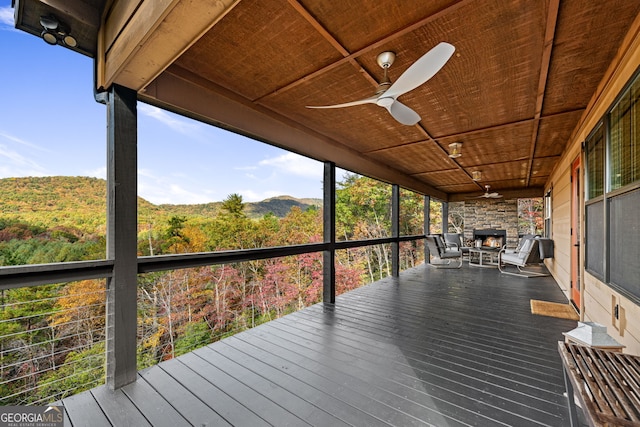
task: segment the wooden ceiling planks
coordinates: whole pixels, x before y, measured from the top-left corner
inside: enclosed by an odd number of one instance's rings
[[[198,74],[241,95],[250,100],[256,100],[294,80],[301,78],[314,71],[320,66],[328,64],[342,57],[324,37],[320,34],[292,7],[282,0],[263,0],[259,1],[240,1],[233,13],[233,19],[223,20],[214,27],[177,61],[178,65],[186,69],[196,70]]]
[[[408,27],[426,17],[431,17],[459,2],[459,0],[440,0],[426,2],[422,0],[407,0],[400,2],[345,1],[325,0],[319,1],[301,0],[299,1],[330,33],[336,37],[347,50],[354,53],[378,41],[396,33],[400,29]]]
[[[612,0],[604,2],[585,2],[581,0],[561,1],[548,81],[544,97],[543,115],[579,109],[586,106],[615,54],[624,36],[640,10],[640,1]]]
[[[420,142],[403,146],[391,148],[377,152],[369,153],[369,157],[381,161],[391,161],[395,164],[397,168],[409,174],[419,174],[430,171],[449,170],[457,169],[456,164],[440,149],[432,141],[420,141]]]
[[[340,2],[325,0],[244,0],[177,61],[177,65],[240,96],[261,111],[271,110],[275,118],[284,116],[304,132],[319,135],[399,172],[449,193],[467,193],[489,182],[496,189],[523,189],[543,186],[626,32],[639,9],[638,2],[614,0],[615,6],[573,0],[563,1],[497,0],[424,2],[415,0],[400,3],[388,0],[347,0]],[[398,55],[388,74],[393,82],[420,56],[443,40],[455,45],[456,53],[438,73],[425,84],[399,98],[423,117],[418,126],[403,126],[394,121],[385,110],[372,104],[339,109],[313,110],[304,106],[342,103],[372,96],[384,73],[376,63],[377,53],[390,49]],[[452,160],[446,156],[450,142],[463,142],[462,157]],[[473,170],[483,170],[483,182],[471,181]],[[303,140],[296,151],[306,153]],[[607,32],[606,42],[600,35]]]

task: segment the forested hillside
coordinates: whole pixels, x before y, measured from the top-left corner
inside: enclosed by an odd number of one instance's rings
[[[57,176],[57,177],[0,178],[0,217],[7,219],[20,219],[25,222],[46,227],[65,226],[81,229],[84,233],[93,233],[105,224],[106,181],[98,178]],[[173,215],[213,217],[220,212],[222,201],[191,205],[169,204],[155,205],[139,197],[138,204],[140,218],[159,217],[168,217]],[[245,214],[250,218],[259,218],[269,213],[281,218],[287,215],[292,207],[296,206],[303,210],[313,206],[320,207],[322,202],[320,199],[297,199],[287,196],[279,196],[262,201],[245,203]]]
[[[140,369],[320,301],[322,294],[322,251],[296,256],[145,274],[138,276],[138,365]],[[106,281],[102,279],[12,289],[0,291],[0,405],[45,404],[104,382],[105,322]],[[104,259],[106,246],[104,237],[105,183],[100,179],[55,177],[0,180],[0,266]],[[281,246],[323,242],[323,215],[318,202],[281,197],[254,204],[244,203],[240,194],[230,194],[224,201],[208,205],[156,206],[139,199],[138,256],[160,255]],[[339,184],[336,193],[336,234],[340,241],[389,237],[391,230],[391,186],[352,174]],[[336,251],[336,289],[340,293],[391,274],[390,245],[381,244]],[[421,234],[423,227],[422,195],[401,191],[401,235]],[[401,268],[411,267],[422,260],[421,241],[401,243]]]
[[[321,199],[306,198],[304,199],[298,199],[288,196],[278,196],[258,202],[249,202],[245,203],[245,213],[249,218],[256,219],[270,213],[279,218],[285,217],[294,206],[304,210],[311,207],[320,207],[322,203]],[[159,211],[169,215],[202,216],[211,218],[220,213],[223,202],[212,202],[204,204],[175,205],[163,204],[157,206]]]

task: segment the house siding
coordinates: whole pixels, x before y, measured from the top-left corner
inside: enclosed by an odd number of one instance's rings
[[[568,299],[571,285],[571,165],[574,159],[581,154],[581,145],[637,70],[640,63],[640,16],[635,21],[582,117],[570,140],[564,153],[546,185],[546,189],[552,189],[552,226],[551,235],[555,243],[555,258],[547,261],[547,266]],[[640,355],[640,304],[626,297],[584,270],[584,229],[584,173],[582,172],[581,184],[580,209],[581,234],[580,267],[582,288],[581,299],[581,320],[596,322],[606,326],[609,334],[625,346],[625,353]],[[613,315],[615,304],[619,306],[619,316],[617,320]],[[584,158],[580,169],[584,172]]]

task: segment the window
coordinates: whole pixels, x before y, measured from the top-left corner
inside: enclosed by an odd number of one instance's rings
[[[614,191],[620,188],[640,179],[640,107],[638,103],[640,95],[640,80],[637,79],[623,95],[611,111],[609,115],[610,133],[609,190]]]
[[[604,201],[602,200],[586,206],[585,220],[586,224],[585,249],[585,269],[595,276],[604,281],[604,258],[605,254],[604,243],[604,233],[605,229],[604,216]]]
[[[586,142],[587,194],[586,200],[589,200],[601,196],[604,192],[604,149],[605,145],[604,132],[604,127],[601,123],[596,130],[588,138]]]
[[[603,120],[585,141],[587,182],[585,210],[586,231],[585,242],[585,269],[604,282],[608,283],[631,298],[640,299],[640,286],[636,278],[640,275],[640,266],[637,262],[640,252],[640,248],[637,243],[640,239],[640,221],[637,214],[640,198],[640,77],[636,76],[635,80],[623,91]]]
[[[637,212],[640,202],[640,188],[609,199],[609,221],[610,225],[609,240],[610,255],[609,260],[609,282],[626,291],[640,297],[640,265],[637,260],[640,255],[640,246],[638,242],[640,238],[640,230]]]
[[[602,121],[586,140],[586,166],[587,180],[586,198],[588,202],[585,210],[585,268],[592,274],[604,281],[604,257],[605,253],[604,242],[604,201],[600,198],[604,195],[605,128]],[[599,197],[599,200],[592,200]]]

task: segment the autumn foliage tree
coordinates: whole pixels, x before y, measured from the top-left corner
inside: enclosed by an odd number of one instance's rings
[[[138,277],[138,367],[143,368],[159,361],[169,359],[238,331],[284,315],[321,301],[323,279],[322,252],[315,252],[296,256],[143,274]],[[77,282],[43,287],[23,288],[1,292],[0,328],[2,363],[0,395],[11,397],[0,400],[2,404],[38,402],[48,396],[55,399],[100,383],[104,379],[105,301],[105,280],[85,280]],[[177,254],[319,243],[323,241],[323,219],[321,209],[293,207],[284,218],[268,213],[257,219],[248,218],[242,196],[231,193],[213,215],[166,214],[145,205],[139,222],[138,247],[140,256]],[[7,265],[104,258],[104,238],[80,232],[71,225],[49,227],[0,218],[0,263]],[[391,236],[391,186],[356,175],[349,175],[337,185],[336,224],[340,239],[371,239]],[[389,245],[372,245],[338,252],[336,256],[336,289],[339,294],[390,274]],[[420,226],[422,206],[414,195],[403,196],[401,226],[403,234],[413,234]],[[416,257],[415,247],[405,250],[405,258]],[[26,398],[22,390],[31,390]],[[35,340],[35,345],[22,345]],[[19,301],[25,305],[11,305]]]

